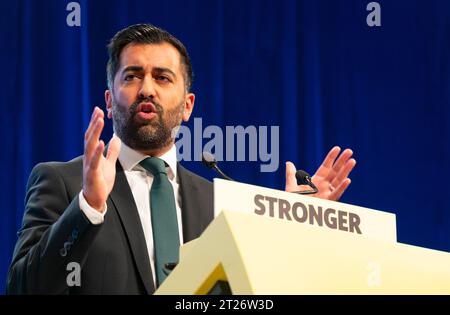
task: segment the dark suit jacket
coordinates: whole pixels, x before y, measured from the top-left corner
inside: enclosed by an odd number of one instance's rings
[[[82,157],[66,162],[53,162],[38,164],[33,170],[28,181],[23,225],[18,234],[18,238],[8,276],[7,293],[12,294],[152,294],[155,289],[145,240],[137,209],[129,185],[119,161],[116,166],[117,173],[114,187],[107,201],[108,210],[103,223],[99,225],[91,224],[79,207],[78,195],[82,186]],[[178,172],[181,197],[183,236],[185,242],[197,238],[213,219],[213,184],[178,165]],[[66,279],[73,270],[67,267],[70,262],[77,262],[81,268],[81,286],[68,286]]]

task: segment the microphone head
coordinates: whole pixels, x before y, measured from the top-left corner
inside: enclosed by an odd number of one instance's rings
[[[202,154],[202,162],[209,168],[213,168],[217,163],[214,156],[209,152],[205,151],[203,151]]]
[[[309,175],[306,171],[302,170],[297,170],[296,174],[295,175],[297,180],[297,184],[300,185],[309,185],[310,179],[309,181],[310,176]]]

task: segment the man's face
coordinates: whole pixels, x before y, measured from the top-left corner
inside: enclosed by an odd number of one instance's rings
[[[193,108],[195,97],[192,93],[186,93],[184,74],[179,52],[171,45],[167,43],[160,44],[129,44],[122,51],[120,57],[120,64],[113,83],[113,91],[106,90],[105,97],[107,105],[108,117],[113,119],[114,131],[123,142],[133,149],[152,155],[164,153],[170,148],[174,141],[172,134],[174,128],[180,125],[182,120],[188,121]]]

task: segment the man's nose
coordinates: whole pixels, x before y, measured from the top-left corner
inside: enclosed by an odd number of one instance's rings
[[[154,97],[156,96],[155,83],[152,77],[150,76],[146,76],[142,82],[139,92],[139,97],[142,98]]]

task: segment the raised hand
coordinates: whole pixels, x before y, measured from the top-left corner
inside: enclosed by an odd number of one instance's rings
[[[349,149],[344,150],[340,156],[339,155],[341,149],[335,145],[330,151],[312,178],[312,182],[317,186],[319,192],[315,194],[311,195],[312,196],[325,199],[338,201],[351,182],[348,176],[356,164],[355,159],[351,158],[353,152]],[[290,192],[302,190],[302,186],[298,186],[296,180],[295,175],[296,169],[293,163],[287,161],[286,166],[286,191],[290,191]]]
[[[83,195],[90,206],[100,212],[105,211],[104,206],[114,184],[116,172],[116,162],[119,154],[121,142],[119,138],[113,137],[109,144],[106,158],[103,154],[105,143],[99,138],[104,126],[104,114],[102,110],[95,106],[88,128],[85,133],[83,164]]]

